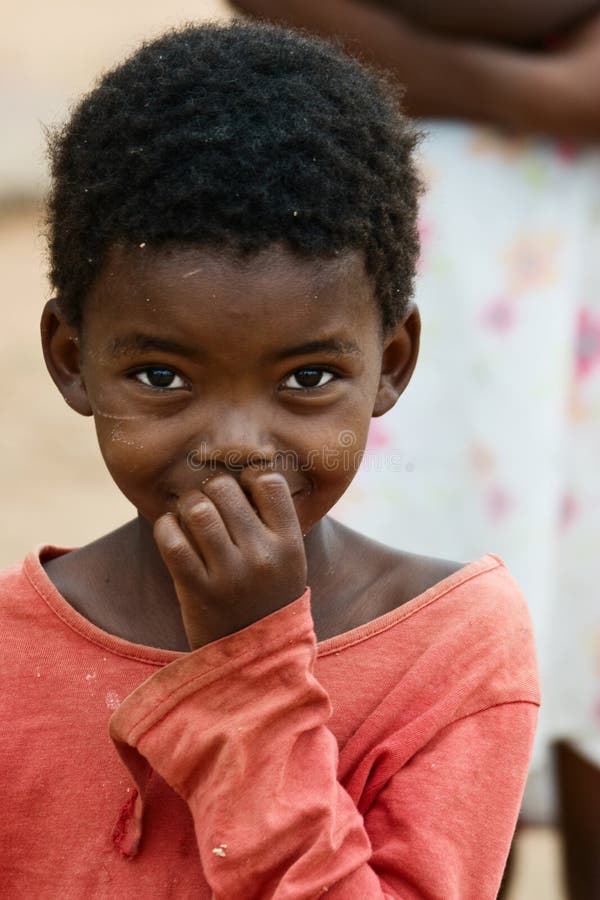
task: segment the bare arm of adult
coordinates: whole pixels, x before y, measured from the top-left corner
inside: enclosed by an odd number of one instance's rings
[[[422,117],[443,117],[492,122],[509,128],[586,141],[600,140],[600,15],[595,16],[574,32],[567,43],[552,51],[536,53],[466,39],[450,38],[416,27],[394,12],[356,0],[235,0],[234,6],[251,16],[280,24],[304,28],[324,37],[339,36],[347,50],[392,72],[406,86],[405,109],[412,115]]]

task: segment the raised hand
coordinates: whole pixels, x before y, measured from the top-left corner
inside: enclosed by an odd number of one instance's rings
[[[186,634],[192,650],[249,625],[298,598],[306,588],[307,566],[302,533],[288,485],[284,477],[276,472],[247,467],[238,481],[230,474],[218,474],[205,481],[201,490],[193,489],[179,498],[176,513],[170,512],[157,519],[154,526],[154,538],[162,558],[172,577],[180,605]]]

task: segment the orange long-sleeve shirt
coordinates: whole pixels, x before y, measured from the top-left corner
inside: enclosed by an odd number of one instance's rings
[[[346,900],[393,898],[412,900],[491,900],[496,896],[519,809],[540,702],[538,676],[530,619],[522,597],[505,565],[491,554],[471,563],[396,610],[343,634],[316,644],[310,609],[310,592],[242,631],[186,654],[135,644],[101,630],[76,612],[55,589],[39,560],[68,551],[42,544],[21,563],[0,573],[2,814],[0,829],[1,896],[11,898],[78,900],[142,897],[146,900],[294,900],[324,896]]]

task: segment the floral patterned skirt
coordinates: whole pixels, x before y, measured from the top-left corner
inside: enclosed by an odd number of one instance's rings
[[[358,475],[331,515],[379,541],[410,551],[466,561],[491,551],[504,558],[528,600],[537,640],[544,697],[523,813],[535,819],[552,819],[554,804],[548,747],[558,735],[589,740],[600,733],[600,148],[584,149],[530,138],[505,136],[490,130],[457,123],[425,123],[427,136],[422,146],[422,172],[428,188],[421,211],[422,251],[416,297],[424,321],[420,357],[412,382],[393,410],[372,422],[368,446]]]

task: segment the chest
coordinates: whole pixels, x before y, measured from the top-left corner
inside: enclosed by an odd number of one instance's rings
[[[132,789],[131,779],[108,737],[108,721],[116,705],[155,670],[134,660],[114,656],[91,643],[76,654],[56,644],[50,657],[39,639],[27,659],[15,654],[6,664],[11,675],[8,693],[15,701],[5,705],[0,716],[0,754],[5,762],[5,800],[12,813],[0,827],[0,836],[7,863],[6,895],[53,897],[72,893],[101,900],[140,894],[152,900],[167,900],[173,896],[198,900],[211,897],[199,860],[191,816],[186,803],[155,774],[150,780],[146,802],[143,845],[133,862],[122,858],[112,843],[112,832]],[[362,747],[344,750],[342,743],[362,728],[372,733],[367,721],[393,682],[383,655],[376,654],[390,681],[384,685],[372,665],[366,667],[358,705],[350,670],[335,653],[323,663],[317,661],[316,674],[327,686],[335,712],[330,727],[342,751],[340,777],[358,806],[365,786],[364,778],[351,782],[348,774],[356,772]],[[38,813],[43,796],[43,815]]]

